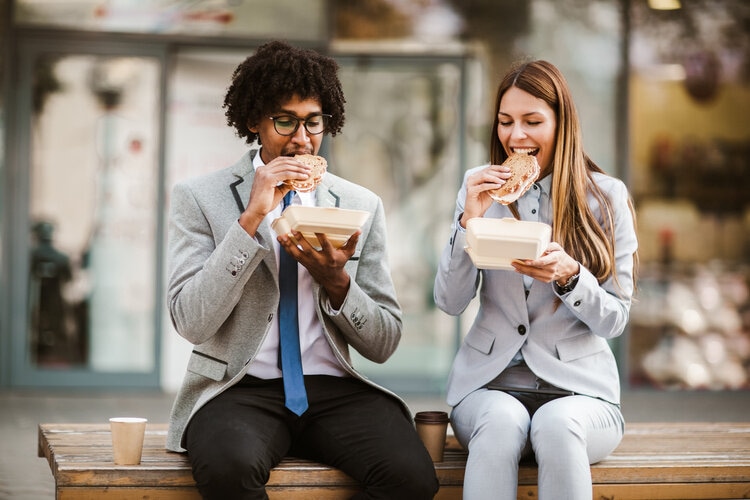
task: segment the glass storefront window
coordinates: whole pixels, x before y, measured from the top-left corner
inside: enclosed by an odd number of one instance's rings
[[[222,104],[225,90],[236,66],[252,53],[252,49],[244,50],[224,50],[188,49],[177,52],[169,73],[168,100],[166,121],[169,125],[166,140],[166,171],[165,194],[169,196],[176,182],[235,164],[247,150],[247,145],[234,134],[234,130],[227,126]],[[192,344],[178,335],[169,318],[169,314],[165,312],[162,322],[162,385],[169,390],[177,390],[183,380],[185,363],[192,349]],[[169,256],[164,253],[165,264]],[[162,269],[164,275],[167,280],[166,269]]]
[[[151,372],[154,368],[154,290],[157,208],[157,158],[159,62],[153,58],[80,55],[41,55],[34,62],[29,209],[30,218],[29,309],[29,347],[31,363],[43,368],[85,367],[96,372]]]
[[[383,198],[389,233],[389,258],[395,287],[404,312],[404,335],[397,351],[385,365],[377,365],[355,355],[357,366],[373,377],[401,390],[440,392],[452,360],[456,342],[457,322],[444,316],[434,305],[432,290],[438,261],[449,230],[455,196],[460,183],[464,158],[462,137],[458,130],[462,121],[462,95],[468,91],[463,85],[463,59],[415,59],[393,58],[370,52],[365,65],[356,57],[339,55],[342,83],[347,100],[347,123],[342,133],[332,141],[332,171],[371,189]]]
[[[640,300],[634,304],[628,357],[629,381],[635,387],[663,387],[683,389],[735,389],[747,387],[750,381],[750,34],[745,28],[750,17],[750,5],[741,0],[721,0],[710,4],[685,2],[682,9],[664,12],[649,9],[646,3],[633,3],[630,95],[631,175],[638,214],[641,260]]]

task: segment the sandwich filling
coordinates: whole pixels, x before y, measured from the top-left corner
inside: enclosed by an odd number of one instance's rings
[[[306,180],[299,180],[297,179],[284,181],[284,182],[297,192],[311,192],[317,187],[327,170],[327,161],[324,157],[308,154],[302,155],[295,155],[294,159],[312,168],[310,175]]]

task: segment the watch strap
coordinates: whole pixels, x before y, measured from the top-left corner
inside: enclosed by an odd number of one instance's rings
[[[566,294],[572,291],[575,287],[579,278],[580,273],[576,273],[576,274],[572,276],[562,285],[559,285],[555,280],[555,286],[559,294],[562,295]]]

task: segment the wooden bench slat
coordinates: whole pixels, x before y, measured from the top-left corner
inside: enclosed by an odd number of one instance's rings
[[[125,488],[83,487],[65,487],[57,489],[56,500],[122,500],[145,499],[172,500],[202,500],[200,495],[194,487],[178,489],[156,488],[143,488],[131,489]]]
[[[718,499],[750,497],[750,423],[637,423],[628,425],[621,445],[605,460],[591,467],[595,499]],[[165,451],[167,424],[147,424],[142,463],[136,466],[116,466],[112,461],[111,439],[108,423],[98,424],[40,424],[39,429],[38,455],[47,459],[55,479],[59,499],[144,498],[168,500],[198,498],[188,460],[185,455]],[[357,483],[337,469],[310,461],[287,457],[273,470],[267,488],[271,499],[319,498],[324,499],[347,498],[359,489]],[[453,436],[448,436],[444,461],[434,465],[442,487],[435,499],[442,500],[461,499],[466,455]],[[519,498],[536,499],[537,467],[523,463],[519,470]]]
[[[100,487],[94,488],[67,487],[58,490],[57,500],[124,500],[143,499],[174,500],[201,500],[201,496],[195,488],[177,488],[173,489],[153,488],[120,488],[116,489]],[[290,488],[269,488],[267,492],[270,500],[348,500],[359,490],[343,488],[325,488],[315,487],[302,490]]]
[[[746,483],[708,483],[684,485],[671,483],[667,484],[650,484],[605,485],[593,485],[593,500],[690,500],[723,499],[733,499],[750,498],[750,490]],[[529,500],[538,499],[538,490],[535,486],[519,486],[517,494],[517,500]],[[460,495],[453,498],[460,499]]]
[[[704,483],[698,484],[692,483],[688,485],[684,484],[670,483],[665,484],[659,483],[642,484],[594,485],[594,499],[603,500],[619,499],[638,500],[694,500],[717,499],[737,499],[750,497],[750,486],[745,483]]]
[[[687,488],[681,485],[670,484],[622,485],[595,485],[593,498],[597,500],[621,499],[638,500],[693,500],[718,498],[733,499],[750,497],[750,491],[747,484],[739,483],[725,483],[721,484],[708,484]],[[110,500],[131,500],[135,498],[144,498],[164,500],[202,500],[195,488],[125,488],[119,489],[66,487],[58,490],[57,500],[100,500],[104,498]],[[322,500],[342,500],[350,498],[356,491],[343,489],[338,490],[324,489],[309,490],[277,489],[270,488],[268,492],[270,500],[308,500],[315,498]],[[461,500],[461,488],[455,486],[441,487],[434,500]],[[520,486],[517,499],[532,500],[538,498],[537,486]]]

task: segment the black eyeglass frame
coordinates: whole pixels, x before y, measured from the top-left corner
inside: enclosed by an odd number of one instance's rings
[[[309,116],[306,118],[300,118],[293,115],[284,114],[267,117],[273,121],[275,130],[279,135],[286,136],[292,136],[297,132],[301,123],[302,123],[307,133],[311,135],[318,135],[325,132],[327,129],[327,122],[333,115],[322,113]],[[288,133],[284,133],[279,131],[276,120],[286,118],[291,121],[295,121],[294,129]],[[307,122],[316,118],[323,118],[323,129],[317,132],[313,132],[309,130]]]

